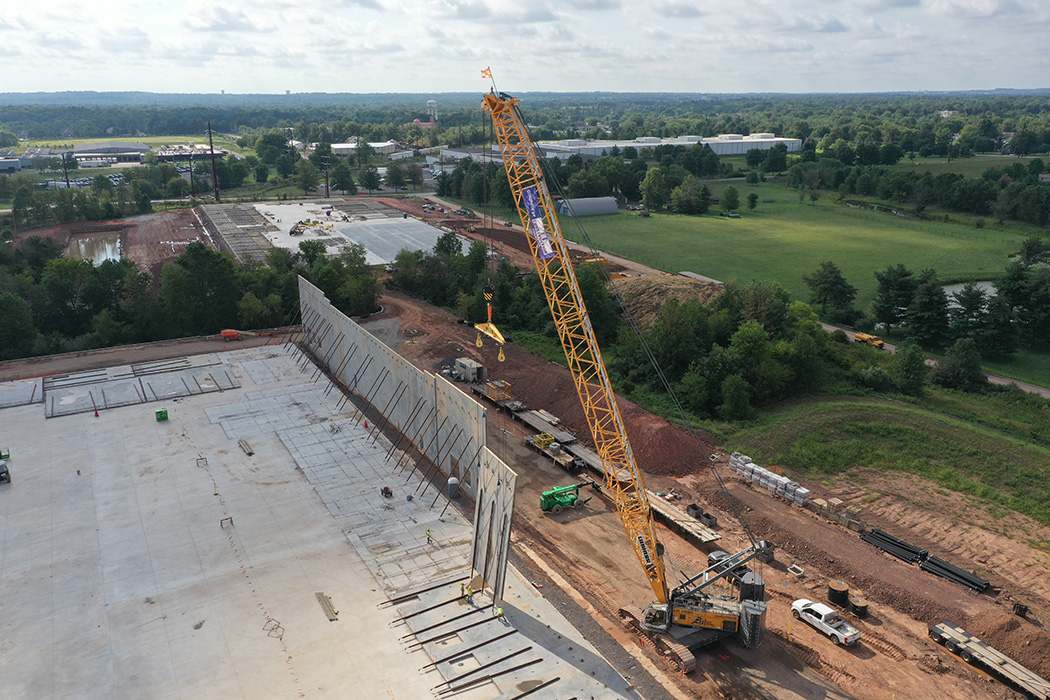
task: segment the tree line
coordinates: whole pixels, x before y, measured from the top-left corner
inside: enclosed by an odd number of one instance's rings
[[[979,354],[974,353],[971,339],[949,351],[941,369],[931,374],[919,344],[906,342],[895,356],[849,342],[844,332],[825,333],[812,306],[792,299],[778,283],[756,281],[743,286],[732,281],[708,306],[697,300],[669,300],[644,338],[686,409],[699,418],[748,419],[762,406],[800,392],[827,388],[891,391],[920,396],[930,380],[971,391],[984,388]],[[546,337],[553,347],[557,337],[537,273],[522,271],[504,260],[492,261],[484,243],[475,240],[464,253],[460,239],[450,232],[442,236],[432,252],[403,250],[397,257],[387,283],[427,302],[449,309],[470,324],[486,320],[485,287],[492,285],[494,322],[507,337],[531,334]],[[584,264],[575,271],[591,321],[619,392],[647,405],[661,404],[663,388],[636,333],[622,320],[620,308],[598,267]]]
[[[353,316],[374,312],[381,289],[359,243],[347,247],[336,257],[327,257],[323,242],[303,241],[296,252],[273,247],[264,264],[239,264],[229,253],[217,251],[200,242],[191,243],[175,261],[165,264],[157,280],[128,260],[108,260],[96,266],[92,261],[63,257],[61,248],[52,240],[33,236],[16,245],[0,242],[0,327],[4,328],[4,342],[0,348],[0,360],[188,336],[215,334],[225,328],[256,328],[288,325],[298,317],[298,275],[302,275],[319,287],[339,309]]]
[[[1050,222],[1050,187],[1040,183],[1039,175],[1047,170],[1044,160],[1037,158],[1024,163],[1016,162],[986,169],[980,177],[968,178],[958,173],[944,173],[916,172],[866,165],[850,166],[835,158],[812,158],[795,164],[787,171],[787,185],[801,190],[836,190],[843,199],[851,195],[874,196],[901,204],[911,204],[917,214],[921,214],[930,206],[935,205],[947,210],[982,216],[993,216],[999,223],[1011,218],[1041,227]]]
[[[829,321],[857,325],[870,331],[880,326],[888,333],[896,332],[927,349],[940,350],[964,339],[972,341],[981,357],[1001,359],[1023,347],[1045,352],[1050,342],[1050,238],[1032,237],[1025,241],[1019,254],[1009,263],[1001,277],[994,284],[995,294],[990,294],[975,283],[967,283],[949,299],[933,268],[917,274],[900,263],[874,273],[878,284],[870,314],[864,314],[853,305],[857,290],[845,278],[833,262],[825,260],[815,272],[803,279],[811,291],[811,300]]]

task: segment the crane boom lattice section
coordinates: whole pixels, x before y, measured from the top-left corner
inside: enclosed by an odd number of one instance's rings
[[[491,115],[513,197],[528,238],[532,254],[598,454],[604,466],[607,484],[614,498],[625,529],[660,603],[668,601],[664,567],[658,551],[654,523],[647,496],[585,306],[534,147],[528,135],[515,98],[500,93],[485,95],[483,106]]]

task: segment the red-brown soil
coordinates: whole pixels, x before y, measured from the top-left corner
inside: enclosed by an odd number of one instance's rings
[[[63,248],[67,246],[72,235],[114,231],[120,231],[122,256],[133,261],[140,269],[152,271],[156,280],[164,263],[174,261],[190,242],[200,240],[215,246],[206,236],[194,209],[181,209],[173,211],[142,215],[106,222],[71,222],[45,228],[24,231],[18,236],[19,240],[32,236],[52,239]]]
[[[1020,697],[995,680],[928,640],[927,625],[951,619],[1040,674],[1050,676],[1050,637],[1040,624],[1050,616],[1050,564],[1045,551],[1028,547],[1028,539],[1050,541],[1048,530],[1009,518],[994,518],[984,510],[940,495],[929,485],[898,475],[850,481],[850,489],[807,483],[818,497],[836,497],[862,505],[862,517],[959,565],[990,577],[997,589],[981,595],[924,572],[861,541],[857,533],[755,488],[719,464],[730,495],[719,489],[712,471],[704,468],[701,448],[681,429],[621,399],[620,405],[634,449],[650,490],[683,492],[681,506],[694,500],[718,516],[722,540],[700,551],[660,527],[658,533],[672,559],[689,572],[704,568],[705,552],[718,548],[733,552],[747,544],[740,517],[756,535],[777,545],[776,562],[756,567],[766,580],[769,603],[766,645],[748,652],[731,643],[719,644],[700,654],[700,670],[689,679],[667,678],[693,697],[855,697],[859,698],[926,697],[935,685],[938,697],[956,699]],[[585,512],[567,511],[558,522],[532,507],[540,491],[570,478],[519,444],[528,429],[496,411],[490,411],[490,446],[519,472],[515,539],[555,568],[565,580],[606,616],[622,604],[644,605],[652,596],[628,546],[611,502],[595,498]],[[419,366],[432,370],[451,357],[470,356],[489,368],[491,378],[510,381],[515,398],[558,415],[566,427],[590,442],[569,371],[508,344],[501,364],[494,343],[475,347],[476,332],[445,312],[397,294],[384,297],[385,317],[397,319],[406,342],[398,350]],[[797,597],[826,600],[828,580],[846,580],[853,594],[868,598],[872,614],[864,620],[850,618],[864,634],[859,646],[844,650],[790,617],[789,603]],[[1031,606],[1030,621],[1012,616],[1010,605],[1016,597]],[[792,563],[806,570],[801,579],[786,572]],[[703,434],[702,441],[711,447],[714,438]]]

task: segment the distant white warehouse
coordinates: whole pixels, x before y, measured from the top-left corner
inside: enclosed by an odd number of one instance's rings
[[[547,157],[557,157],[563,159],[574,154],[596,156],[607,155],[615,148],[622,152],[626,147],[632,147],[638,150],[660,146],[691,146],[697,143],[708,146],[718,155],[743,155],[750,149],[767,150],[779,143],[785,144],[788,152],[801,152],[802,141],[799,139],[778,137],[771,133],[754,133],[749,135],[731,134],[721,134],[712,138],[690,135],[669,138],[651,137],[641,137],[631,140],[601,140],[565,139],[554,142],[542,142],[538,144]]]

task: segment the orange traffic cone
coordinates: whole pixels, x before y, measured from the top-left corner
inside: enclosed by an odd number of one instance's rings
[[[94,414],[95,417],[99,417],[99,413],[97,409],[95,409]]]

